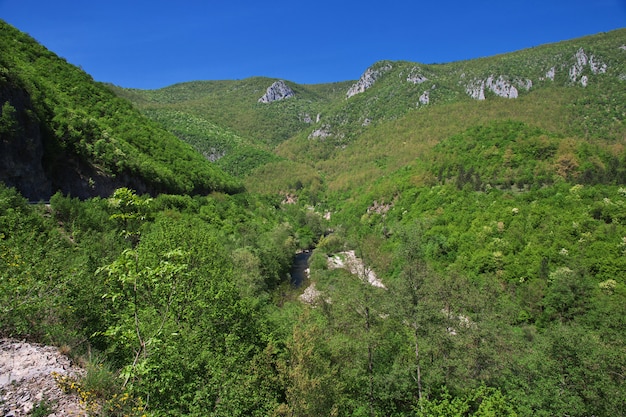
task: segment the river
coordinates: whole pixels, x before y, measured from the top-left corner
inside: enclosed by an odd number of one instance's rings
[[[308,275],[308,261],[312,253],[309,249],[301,252],[296,253],[293,262],[290,273],[291,281],[292,285],[297,288],[301,286],[303,282],[307,279]]]

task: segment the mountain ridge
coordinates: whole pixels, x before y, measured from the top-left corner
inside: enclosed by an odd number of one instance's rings
[[[356,81],[304,86],[284,80],[295,96],[267,103],[258,102],[276,79],[257,77],[236,81],[195,81],[155,91],[128,90],[100,83],[15,31],[0,25],[0,161],[22,180],[30,173],[37,183],[60,189],[44,204],[29,204],[19,189],[0,186],[0,336],[56,344],[86,365],[85,377],[56,380],[91,408],[115,415],[264,416],[464,415],[481,416],[624,415],[626,384],[626,80],[626,32],[621,31],[512,54],[450,64],[428,65],[402,61],[377,61]],[[312,305],[303,303],[289,273],[295,256],[309,257],[306,285]],[[60,181],[95,188],[81,196]],[[38,414],[49,413],[52,405],[44,398],[36,405]],[[332,268],[341,262],[359,264],[350,271]]]
[[[358,93],[363,93],[374,85],[377,78],[382,78],[375,84],[381,84],[391,73],[401,78],[406,77],[407,84],[422,86],[410,94],[413,105],[417,106],[420,102],[420,97],[427,91],[432,90],[433,83],[444,83],[442,91],[429,94],[428,104],[466,98],[484,98],[486,94],[513,98],[549,82],[559,85],[589,82],[589,77],[609,72],[611,76],[626,77],[626,71],[623,67],[623,58],[616,62],[604,63],[603,55],[616,55],[610,48],[621,50],[626,32],[626,28],[557,43],[546,44],[505,54],[442,64],[424,64],[407,61],[378,61],[366,69],[359,80],[334,83],[334,86],[352,84],[345,92],[348,99],[357,96],[350,91],[361,82],[364,86]],[[239,81],[229,81],[237,90],[242,89],[236,83],[243,86],[252,82],[267,81],[266,85],[257,83],[256,90],[250,92],[249,101],[260,97],[265,88],[280,79],[261,77],[252,77]],[[133,90],[142,92],[143,97],[156,97],[159,93],[206,83],[216,85],[217,81],[180,83],[157,90]],[[297,86],[303,89],[315,86],[323,87],[330,84],[299,85],[291,81],[285,81],[292,87]],[[179,94],[177,100],[188,101],[183,94]],[[220,100],[219,95],[212,95],[211,99]],[[370,75],[381,72],[372,79]],[[615,64],[619,66],[620,70],[615,70]],[[370,77],[369,82],[363,80]],[[454,76],[453,80],[446,79]]]
[[[175,110],[222,126],[283,158],[293,161],[303,171],[316,170],[330,182],[339,177],[326,171],[334,163],[346,171],[343,175],[370,178],[377,171],[382,176],[380,166],[367,168],[382,157],[368,154],[367,138],[381,131],[392,142],[395,136],[386,132],[399,122],[415,124],[415,130],[423,129],[424,122],[419,119],[435,116],[443,123],[446,110],[435,109],[451,105],[457,119],[466,118],[465,114],[488,120],[476,113],[488,109],[489,118],[507,117],[536,124],[565,136],[619,140],[624,130],[623,88],[626,78],[626,28],[614,31],[525,49],[505,54],[443,64],[424,64],[407,61],[379,61],[366,68],[359,79],[330,84],[304,85],[284,81],[296,94],[287,100],[269,103],[257,103],[265,90],[280,79],[257,77],[240,80],[180,83],[157,90],[115,90],[119,95],[134,94],[134,103],[139,109],[156,117],[160,111]],[[400,143],[399,148],[406,148],[402,154],[392,149],[375,151],[388,154],[384,159],[408,163],[423,152],[418,147],[408,147]],[[246,162],[248,178],[261,179],[272,171],[254,163]],[[354,152],[362,153],[367,160],[357,165],[348,161],[354,141]],[[295,191],[288,181],[283,181],[282,191]],[[255,189],[255,180],[245,181],[248,188]],[[429,129],[447,130],[431,122]],[[394,162],[387,167],[401,168]],[[300,182],[311,179],[308,173]],[[424,137],[433,136],[422,130]],[[371,174],[362,176],[367,169]]]

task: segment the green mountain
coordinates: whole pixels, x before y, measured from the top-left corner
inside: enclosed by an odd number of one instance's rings
[[[214,190],[235,191],[240,189],[238,182],[212,165],[173,135],[144,117],[125,100],[120,100],[106,86],[94,82],[90,76],[47,50],[31,38],[5,23],[0,22],[0,103],[2,103],[1,150],[3,165],[0,177],[7,184],[18,188],[31,199],[47,199],[58,190],[80,197],[110,194],[115,188],[128,185],[142,192],[207,193]]]
[[[0,220],[0,336],[56,344],[86,366],[84,378],[58,378],[59,387],[78,394],[95,415],[170,416],[379,416],[625,416],[626,386],[626,29],[492,57],[437,65],[389,61],[375,63],[357,80],[316,86],[260,77],[234,81],[195,81],[148,92],[100,84],[6,24],[0,42],[1,153]],[[289,275],[295,258],[308,258],[304,279]],[[51,194],[49,204],[27,204],[27,200]]]
[[[359,80],[325,85],[299,85],[287,82],[294,94],[291,98],[265,103],[258,101],[275,80],[259,78],[236,81],[215,81],[184,83],[153,91],[114,89],[119,95],[128,98],[147,115],[189,142],[182,130],[208,123],[222,126],[247,141],[246,146],[255,145],[289,160],[304,172],[317,171],[331,189],[350,189],[412,164],[415,160],[429,155],[434,145],[448,137],[494,120],[514,120],[542,129],[549,135],[570,139],[582,146],[592,143],[602,155],[596,160],[575,161],[576,167],[569,175],[589,177],[592,171],[615,165],[622,158],[613,145],[624,136],[625,66],[624,29],[612,32],[539,47],[499,56],[446,64],[429,65],[407,62],[380,61],[367,69]],[[252,152],[244,170],[233,171],[257,179],[269,171],[261,166],[275,159]],[[236,142],[207,131],[205,145],[226,157],[241,145],[225,145]],[[555,152],[549,162],[554,167],[563,154]],[[288,182],[267,179],[283,188],[290,188]],[[200,143],[196,136],[194,146],[206,154]],[[518,178],[497,178],[496,182],[514,181]],[[308,173],[300,182],[311,182]],[[549,168],[550,177],[558,170]],[[172,111],[179,116],[179,121],[172,117]],[[221,164],[228,170],[228,161]],[[424,177],[426,172],[415,172]]]

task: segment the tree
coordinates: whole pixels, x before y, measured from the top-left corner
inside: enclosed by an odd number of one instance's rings
[[[130,241],[133,247],[137,246],[139,242],[141,224],[146,220],[152,199],[148,198],[143,198],[137,195],[133,190],[126,188],[118,188],[109,199],[110,207],[116,211],[111,215],[111,219],[118,221],[122,229],[121,233],[126,239]]]
[[[305,417],[328,416],[337,415],[337,396],[341,389],[341,383],[337,378],[338,370],[333,363],[331,354],[325,336],[327,324],[319,314],[306,307],[293,327],[293,333],[286,346],[288,355],[285,361],[280,362],[279,370],[285,387],[286,403],[281,406],[277,412],[281,415],[293,415]]]
[[[118,259],[111,264],[99,269],[96,273],[106,273],[113,281],[110,286],[112,292],[105,294],[105,298],[110,298],[114,304],[118,303],[119,318],[117,323],[103,333],[112,339],[112,344],[119,345],[124,349],[133,351],[132,363],[126,366],[123,371],[124,379],[123,387],[138,378],[142,368],[141,363],[146,361],[170,317],[172,305],[174,301],[181,276],[185,273],[187,266],[184,262],[185,254],[179,250],[166,253],[158,266],[151,268],[140,268],[137,250],[126,249]]]

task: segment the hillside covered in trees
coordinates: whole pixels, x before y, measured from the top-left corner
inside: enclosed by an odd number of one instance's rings
[[[212,191],[233,191],[239,189],[237,181],[216,168],[173,135],[141,116],[127,101],[118,99],[104,85],[95,83],[89,75],[48,51],[28,36],[1,21],[0,26],[0,54],[2,118],[0,122],[2,165],[1,179],[8,185],[16,187],[33,200],[46,200],[59,189],[74,196],[84,197],[109,195],[115,188],[127,185],[143,192],[206,193]]]
[[[311,86],[259,77],[235,81],[196,81],[148,91],[101,84],[4,22],[0,27],[0,175],[0,336],[56,345],[86,369],[85,377],[57,379],[60,387],[79,396],[93,415],[212,416],[624,416],[626,410],[626,29],[493,57],[436,65],[389,61],[375,63],[356,81]],[[294,285],[290,273],[296,252],[308,255],[308,273],[301,285]],[[54,408],[42,398],[38,410]]]

